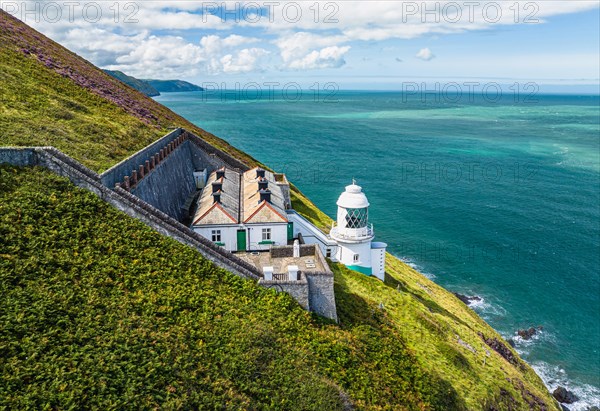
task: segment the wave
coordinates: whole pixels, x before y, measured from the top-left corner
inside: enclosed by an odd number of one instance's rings
[[[525,339],[516,333],[508,337],[514,342],[516,351],[522,356],[529,354],[529,348],[540,342],[552,344],[556,344],[557,340],[556,336],[545,329],[536,329],[536,333],[532,335],[529,339]]]
[[[485,296],[477,295],[481,300],[476,301],[472,301],[468,306],[478,313],[479,315],[487,321],[487,317],[496,316],[504,317],[507,313],[505,309],[499,305],[488,301]]]
[[[571,391],[580,399],[572,404],[566,405],[570,411],[587,411],[590,407],[595,406],[600,407],[600,388],[587,384],[582,384],[570,379],[565,370],[558,366],[553,366],[543,362],[530,363],[532,367],[541,378],[548,389],[551,392],[559,386],[562,386]]]

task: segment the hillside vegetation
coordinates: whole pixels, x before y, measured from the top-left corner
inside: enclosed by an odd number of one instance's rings
[[[340,324],[333,324],[303,311],[290,296],[259,288],[254,282],[240,279],[206,262],[198,253],[156,233],[58,177],[40,169],[26,170],[4,166],[0,168],[0,353],[0,408],[100,409],[145,408],[309,409],[488,410],[560,410],[537,376],[491,327],[451,294],[389,255],[386,283],[332,264]],[[185,127],[250,165],[257,162],[218,138],[198,128],[142,94],[118,82],[89,63],[0,11],[0,144],[5,145],[53,145],[100,172],[176,126]],[[330,220],[297,190],[293,191],[293,206],[320,227],[327,228]]]

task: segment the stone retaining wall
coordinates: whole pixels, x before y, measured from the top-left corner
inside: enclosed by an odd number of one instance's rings
[[[266,288],[272,288],[279,292],[288,292],[305,310],[313,311],[310,305],[309,288],[306,276],[302,273],[300,273],[300,279],[296,281],[287,281],[268,280],[260,279],[259,284]],[[337,320],[337,316],[333,318]],[[316,312],[322,315],[320,312]]]
[[[124,176],[130,176],[133,170],[138,171],[138,167],[143,164],[153,156],[158,153],[176,138],[182,134],[183,130],[178,128],[139,151],[110,168],[100,175],[101,180],[104,185],[110,189],[114,188],[116,184],[123,182]]]
[[[246,171],[249,167],[228,154],[210,145],[194,134],[182,129],[178,128],[141,150],[112,167],[100,175],[102,183],[110,189],[118,185],[170,216],[181,221],[188,217],[183,206],[191,194],[195,192],[196,186],[192,172],[206,169],[210,172],[223,166],[240,171]]]

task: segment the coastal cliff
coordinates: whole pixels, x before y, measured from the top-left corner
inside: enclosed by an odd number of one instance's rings
[[[319,409],[561,410],[538,377],[504,339],[455,296],[390,255],[385,283],[333,264],[339,324],[308,314],[288,295],[260,288],[255,282],[239,278],[214,266],[198,253],[155,232],[53,174],[43,170],[2,166],[0,170],[0,266],[3,375],[5,382],[0,388],[0,405],[9,408],[124,408],[131,407]],[[0,86],[0,145],[5,146],[54,146],[96,171],[103,171],[176,127],[184,127],[248,166],[261,163],[127,86],[0,10],[0,70],[4,79]],[[331,220],[295,188],[291,189],[294,209],[326,231]]]

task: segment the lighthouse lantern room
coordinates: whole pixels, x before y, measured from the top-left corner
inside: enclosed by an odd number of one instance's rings
[[[330,233],[331,238],[338,243],[336,259],[351,269],[370,275],[374,275],[384,281],[385,265],[385,253],[387,244],[373,241],[374,235],[373,225],[368,220],[368,214],[369,202],[361,187],[353,180],[352,184],[347,186],[337,201],[338,210],[337,215],[337,222],[333,226]]]

